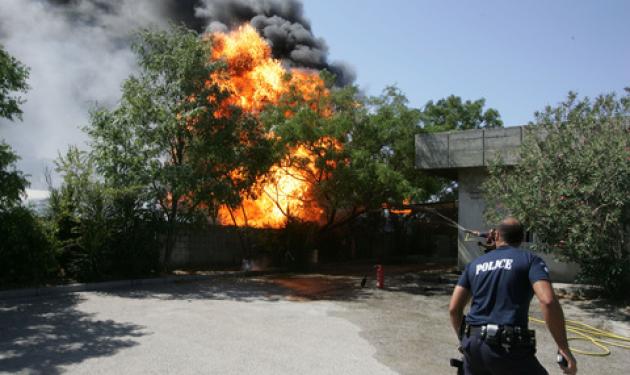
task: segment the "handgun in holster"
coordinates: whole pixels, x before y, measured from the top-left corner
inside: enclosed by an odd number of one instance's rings
[[[501,345],[501,330],[499,326],[495,324],[489,324],[482,327],[481,332],[481,336],[485,342],[487,344],[491,346],[496,346]]]

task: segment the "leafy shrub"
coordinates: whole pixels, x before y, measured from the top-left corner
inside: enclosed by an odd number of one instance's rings
[[[41,221],[29,209],[22,207],[17,207],[10,210],[0,212],[0,262],[0,286],[29,285],[39,285],[54,277],[57,266],[51,241],[48,236],[47,229]]]
[[[88,155],[72,147],[65,157],[58,160],[58,170],[64,175],[64,181],[60,189],[53,189],[51,193],[49,218],[52,224],[57,245],[59,264],[65,277],[80,281],[95,281],[108,279],[136,277],[150,275],[158,270],[159,241],[157,235],[157,225],[159,221],[145,205],[137,190],[120,188],[108,188],[94,177],[91,160]]]
[[[588,99],[578,100],[575,94],[570,94],[569,99],[556,108],[548,108],[543,112],[537,113],[535,125],[521,147],[521,160],[517,168],[496,164],[490,170],[490,177],[484,187],[486,199],[488,203],[487,218],[492,222],[507,213],[517,216],[535,235],[537,249],[551,253],[564,260],[576,262],[581,267],[580,280],[600,285],[612,294],[623,292],[625,287],[630,286],[630,159],[630,89],[629,94],[619,99],[614,95],[601,96],[592,101]]]

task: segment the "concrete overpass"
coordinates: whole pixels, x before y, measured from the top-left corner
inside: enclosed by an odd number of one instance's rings
[[[517,165],[519,160],[519,149],[523,140],[534,128],[526,126],[515,126],[506,128],[480,129],[416,135],[415,143],[416,153],[416,168],[454,179],[458,182],[458,223],[466,228],[479,230],[488,229],[495,223],[486,223],[483,219],[485,204],[480,187],[488,176],[487,167],[499,156],[507,165]],[[458,235],[458,265],[462,267],[483,253],[477,244],[478,238],[471,238],[460,231]],[[545,259],[551,271],[552,278],[556,281],[573,281],[577,273],[577,265],[558,262],[546,254],[539,254]]]

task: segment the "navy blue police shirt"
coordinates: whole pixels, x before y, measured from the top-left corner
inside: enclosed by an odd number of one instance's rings
[[[468,264],[458,281],[459,285],[471,291],[472,297],[471,309],[466,317],[466,322],[471,325],[480,325],[489,324],[527,326],[529,306],[534,294],[532,285],[539,280],[550,280],[547,267],[542,259],[528,251],[508,246],[504,246],[479,257]]]

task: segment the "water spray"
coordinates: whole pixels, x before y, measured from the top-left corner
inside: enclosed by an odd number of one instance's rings
[[[464,232],[469,232],[469,230],[450,218],[438,212],[434,209],[428,208],[422,208],[422,210],[433,214],[438,216],[447,221],[448,225]]]

